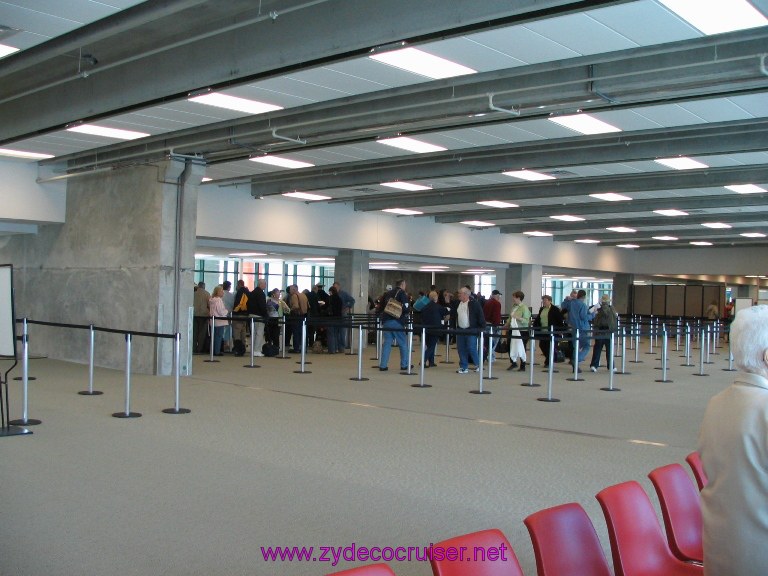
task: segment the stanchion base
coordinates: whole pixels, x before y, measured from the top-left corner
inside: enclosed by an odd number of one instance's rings
[[[705,361],[704,364],[709,365],[715,364],[715,362],[709,361]]]
[[[307,371],[295,370],[294,373],[301,374],[311,374],[311,371]]]
[[[566,378],[566,381],[578,382],[585,381],[583,378]]]
[[[532,383],[523,383],[519,385],[525,387],[540,387],[541,385],[536,383],[530,384]]]
[[[647,352],[644,354],[649,355],[656,355],[659,353],[655,352]]]
[[[355,352],[345,352],[344,355],[349,356],[357,356],[357,353]]]
[[[206,363],[218,363],[221,361],[214,359],[212,360],[208,359],[203,361]]]
[[[286,357],[280,356],[276,356],[275,359],[282,360],[288,360],[293,358],[290,356],[284,356]]]
[[[710,375],[708,374],[695,373],[692,375],[696,376],[703,377],[707,377]]]
[[[600,390],[605,391],[616,392],[621,391],[621,389],[613,387],[614,388],[608,387],[601,387]]]
[[[413,371],[409,372],[405,371],[403,371],[399,372],[400,375],[409,376],[417,376],[418,374],[418,373]]]
[[[21,426],[32,426],[41,424],[42,422],[41,420],[33,419],[28,419],[26,420],[20,419],[8,421],[10,425]]]
[[[472,394],[483,394],[481,395],[491,394],[491,392],[486,390],[472,390],[468,392]]]
[[[451,361],[441,361],[438,363],[443,364],[455,364],[455,362]]]
[[[551,402],[553,403],[560,402],[560,399],[554,398],[550,398],[542,397],[544,398],[540,398],[536,399],[539,401],[546,402]]]
[[[352,377],[348,379],[352,381],[367,381],[370,379],[368,378],[362,377],[360,378],[356,377]]]
[[[722,371],[730,371],[728,372],[734,371],[738,371],[738,369],[732,368],[724,368],[726,369],[722,369]]]
[[[666,383],[670,383],[674,381],[670,379],[669,379],[656,379],[655,382]]]
[[[132,412],[127,413],[123,412],[119,412],[117,413],[113,413],[112,416],[118,418],[137,418],[142,416],[142,413]]]
[[[32,430],[27,430],[26,428],[15,426],[7,426],[3,427],[0,427],[0,437],[9,436],[24,435],[33,434]]]
[[[102,395],[103,393],[102,391],[98,391],[94,390],[93,391],[85,390],[83,391],[79,391],[78,394],[87,396]]]
[[[627,362],[631,363],[635,363],[636,364],[643,363],[643,361],[639,360],[631,360]]]
[[[306,365],[310,365],[313,363],[310,361],[305,361],[304,364]],[[301,364],[301,361],[298,361],[295,363],[300,364]]]
[[[247,364],[249,365],[243,365],[244,368],[261,368],[261,366],[259,365],[253,365]]]
[[[498,380],[498,377],[494,376],[484,376],[483,379],[486,380]]]
[[[541,373],[549,373],[549,370],[547,369],[543,369],[545,370],[541,370]],[[553,369],[552,373],[559,373],[560,371],[556,369]]]
[[[433,385],[425,384],[412,384],[411,387],[418,388],[431,388],[432,386]]]
[[[191,409],[181,408],[169,408],[167,409],[163,409],[162,412],[168,414],[186,414],[191,413]]]
[[[14,381],[22,381],[23,379],[23,377],[22,376],[18,376],[13,378]],[[32,376],[28,376],[27,379],[28,381],[32,381],[37,379],[36,377]]]
[[[630,375],[633,373],[626,371],[618,371],[613,373],[615,374],[613,375]]]

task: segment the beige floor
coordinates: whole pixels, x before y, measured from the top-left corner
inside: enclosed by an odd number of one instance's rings
[[[296,374],[296,359],[258,359],[259,369],[243,368],[243,358],[226,357],[214,365],[194,357],[194,376],[182,379],[181,402],[192,414],[170,416],[160,411],[173,405],[173,379],[133,375],[131,409],[144,415],[134,420],[112,418],[111,413],[125,410],[124,373],[97,368],[95,386],[105,394],[86,398],[75,393],[87,386],[86,366],[42,359],[32,360],[28,417],[43,420],[30,436],[0,438],[3,519],[0,530],[0,573],[21,576],[62,575],[320,575],[350,567],[354,563],[264,561],[262,546],[423,546],[457,534],[492,527],[504,530],[528,575],[536,571],[523,517],[541,508],[570,501],[583,503],[607,548],[606,530],[593,494],[607,485],[634,478],[651,490],[645,475],[654,467],[682,460],[695,446],[698,427],[707,399],[732,381],[725,355],[714,356],[706,377],[692,376],[699,368],[682,367],[678,352],[670,352],[670,383],[659,383],[658,357],[647,354],[642,343],[639,364],[626,364],[633,374],[614,377],[620,392],[603,392],[608,372],[586,373],[582,382],[568,382],[564,364],[552,383],[557,403],[537,402],[548,390],[519,386],[527,377],[497,369],[498,380],[485,380],[490,396],[467,393],[478,386],[477,375],[456,375],[456,364],[440,364],[424,374],[431,388],[413,389],[420,377],[373,370],[373,347],[363,351],[364,382],[349,380],[357,374],[357,356],[310,355],[306,374]],[[398,575],[428,576],[432,572],[425,562],[392,563]],[[12,417],[20,417],[21,383],[11,381]],[[538,366],[534,380],[547,383]],[[389,365],[397,367],[397,351]]]

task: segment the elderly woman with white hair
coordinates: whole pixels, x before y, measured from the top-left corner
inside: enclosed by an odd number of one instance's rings
[[[707,407],[699,438],[699,450],[708,482],[701,493],[704,539],[704,575],[709,576],[732,574],[742,576],[765,576],[768,572],[768,466],[768,306],[761,305],[740,311],[731,327],[731,348],[736,365],[743,371],[727,389],[712,398]]]

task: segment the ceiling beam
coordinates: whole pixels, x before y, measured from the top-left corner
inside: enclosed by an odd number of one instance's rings
[[[478,218],[493,209],[479,210],[474,204],[479,201],[496,200],[513,202],[534,198],[560,198],[569,199],[595,193],[620,191],[624,193],[688,189],[704,187],[710,188],[729,185],[768,182],[768,166],[759,165],[680,171],[667,170],[653,173],[638,173],[588,178],[570,178],[529,183],[517,183],[437,189],[415,193],[382,194],[374,196],[362,196],[353,199],[345,198],[339,201],[354,201],[355,210],[368,211],[394,207],[409,208],[440,206],[447,204],[472,204]],[[428,216],[448,215],[452,212],[432,213]]]
[[[441,177],[453,177],[521,169],[546,170],[571,166],[646,160],[680,155],[723,154],[768,149],[768,118],[746,120],[589,136],[584,136],[474,148],[375,160],[369,160],[294,170],[286,170],[250,177],[254,196],[265,196],[298,190],[307,191],[375,184],[397,180],[416,180]]]
[[[231,1],[207,4],[154,21],[114,30],[120,34],[95,34],[96,40],[89,44],[61,40],[43,58],[31,59],[22,53],[8,58],[9,72],[0,84],[0,143],[31,136],[62,127],[74,121],[94,119],[186,96],[191,90],[217,89],[289,71],[369,53],[372,48],[386,46],[393,49],[396,41],[420,42],[593,7],[620,4],[627,0],[492,0],[454,0],[448,3],[437,0],[388,0],[385,10],[379,0],[356,0],[352,8],[346,0],[265,0],[259,2]],[[82,74],[78,59],[67,53],[74,45],[85,46],[99,62]],[[134,12],[157,10],[170,2],[153,0],[137,7]],[[91,25],[91,31],[106,28],[119,14]]]

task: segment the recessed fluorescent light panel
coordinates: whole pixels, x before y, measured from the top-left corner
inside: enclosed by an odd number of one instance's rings
[[[434,79],[446,78],[476,73],[476,70],[415,48],[406,48],[402,49],[368,56],[374,60],[388,65]]]
[[[712,244],[711,242],[703,241],[690,241],[689,244],[697,246],[711,246]]]
[[[302,259],[303,261],[322,262],[334,262],[336,258],[332,257],[306,257]]]
[[[0,58],[2,58],[9,55],[19,51],[19,48],[17,48],[10,46],[2,44],[0,44]]]
[[[713,229],[728,229],[732,227],[731,225],[725,223],[719,222],[714,222],[712,223],[702,223],[702,226]]]
[[[291,159],[283,157],[270,155],[254,157],[249,159],[251,161],[283,168],[294,169],[312,167],[315,165],[310,163]]]
[[[707,165],[687,157],[678,157],[676,158],[672,158],[656,159],[655,162],[677,170],[685,170],[707,168]]]
[[[590,194],[589,196],[600,200],[611,201],[611,202],[620,201],[628,201],[633,199],[627,196],[615,193],[596,193],[594,194]]]
[[[370,262],[369,266],[397,266],[400,264],[397,262]]]
[[[478,201],[477,204],[494,208],[498,208],[502,209],[507,208],[514,208],[519,207],[517,204],[501,201],[490,200],[492,201]]]
[[[196,254],[194,255],[195,259],[201,259],[212,258],[215,256],[212,254]]]
[[[546,174],[529,170],[518,170],[516,171],[508,171],[502,172],[502,174],[508,176],[528,181],[536,181],[551,180],[556,177]]]
[[[284,193],[282,194],[283,196],[302,200],[311,201],[315,201],[328,200],[332,197],[310,193],[302,192],[294,191],[296,192]]]
[[[392,208],[390,209],[384,209],[381,211],[394,214],[401,215],[416,215],[423,214],[423,212],[415,210],[406,209],[400,208]]]
[[[716,34],[758,27],[768,24],[768,19],[764,16],[746,0],[718,0],[714,1],[688,0],[660,0],[660,2],[683,19],[706,35]]]
[[[468,221],[462,221],[461,224],[464,224],[469,226],[478,227],[491,227],[496,225],[493,223],[483,221],[475,220],[470,220]]]
[[[106,127],[89,124],[83,124],[71,128],[67,128],[67,131],[111,138],[125,140],[133,140],[149,136],[151,134],[134,131]]]
[[[600,243],[600,241],[595,239],[577,239],[573,241],[577,243],[592,244],[596,244]]]
[[[673,236],[653,236],[653,239],[657,240],[666,241],[674,241],[678,240],[678,238]]]
[[[524,234],[529,236],[540,237],[544,237],[553,236],[553,234],[548,232],[536,231],[528,231],[524,232]]]
[[[753,184],[746,184],[744,185],[737,185],[725,186],[725,188],[731,191],[742,194],[746,194],[759,193],[766,192],[766,189]]]
[[[427,143],[413,138],[400,136],[402,137],[385,138],[377,140],[376,142],[385,145],[394,147],[416,153],[427,153],[447,150],[447,148]]]
[[[234,257],[251,257],[264,256],[268,255],[266,253],[258,252],[237,252],[235,253],[230,253],[229,256]]]
[[[617,247],[628,249],[632,249],[639,248],[639,245],[633,244],[618,244]]]
[[[571,222],[584,221],[585,219],[581,217],[577,216],[569,215],[557,215],[553,216],[550,216],[550,218],[562,221]]]
[[[198,103],[245,113],[254,115],[283,109],[283,107],[261,102],[214,92],[193,97],[187,99],[191,102]]]
[[[750,238],[765,238],[766,234],[761,233],[757,232],[749,232],[745,233],[741,233],[740,236]]]
[[[493,273],[496,271],[492,269],[469,269],[464,271],[464,273],[475,274],[486,274]]]
[[[381,187],[382,186],[404,190],[409,191],[417,191],[430,190],[431,186],[427,186],[408,182],[396,181],[394,182],[387,182],[381,183]]]
[[[31,159],[38,160],[42,159],[53,158],[54,156],[49,154],[45,154],[25,151],[5,148],[0,148],[0,156],[5,156],[24,159]]]
[[[661,209],[657,210],[652,211],[660,215],[671,217],[682,216],[687,216],[688,213],[680,210],[672,209]]]
[[[209,177],[203,177],[201,180],[201,182],[205,183],[206,182],[212,181],[213,179]]]
[[[620,128],[613,126],[594,117],[588,114],[574,114],[576,115],[558,116],[549,117],[548,120],[577,132],[588,135],[616,132],[622,132]]]
[[[606,228],[607,230],[620,233],[635,233],[636,229],[631,228],[627,227],[617,226],[615,227],[610,227]]]

